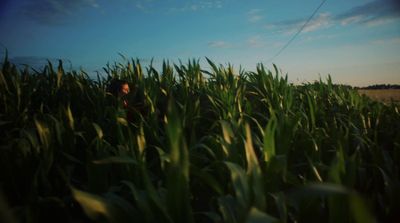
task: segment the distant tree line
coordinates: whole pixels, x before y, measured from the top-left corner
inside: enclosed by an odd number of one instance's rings
[[[400,89],[400,85],[398,84],[376,84],[362,87],[349,85],[347,84],[333,84],[333,87],[337,88],[337,87],[349,89],[356,89],[354,90],[363,89],[369,90],[380,89]],[[320,82],[316,81],[315,80],[314,84],[318,84]]]
[[[371,89],[369,90],[378,89],[400,89],[400,85],[394,84],[374,84],[376,85],[372,85],[365,87],[353,87],[356,89]]]

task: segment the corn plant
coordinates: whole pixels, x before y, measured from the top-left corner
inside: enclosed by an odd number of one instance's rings
[[[385,104],[371,100],[348,87],[334,84],[332,78],[299,85],[289,83],[287,75],[283,75],[275,65],[272,72],[259,63],[255,72],[236,71],[232,65],[219,65],[206,58],[211,69],[202,69],[198,60],[190,60],[186,63],[173,64],[164,60],[160,71],[151,66],[143,67],[137,59],[126,59],[121,63],[107,64],[104,69],[105,75],[94,78],[83,71],[65,70],[61,60],[56,67],[50,62],[41,70],[17,67],[9,62],[6,56],[0,68],[0,222],[133,222],[322,222],[395,222],[400,218],[398,211],[400,196],[399,168],[400,158],[400,119],[398,103]],[[133,120],[129,120],[118,98],[106,91],[107,87],[114,78],[127,80],[133,91],[128,95],[129,104],[146,107],[144,112],[135,111]]]

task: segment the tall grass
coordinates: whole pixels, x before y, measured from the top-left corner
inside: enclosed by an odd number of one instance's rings
[[[125,64],[106,65],[107,76],[93,80],[83,71],[65,71],[60,60],[58,67],[50,63],[42,70],[18,69],[5,58],[0,73],[0,187],[2,191],[0,221],[31,222],[55,221],[60,222],[268,222],[395,222],[399,217],[398,210],[400,198],[399,170],[400,156],[400,124],[399,105],[375,102],[351,89],[334,84],[330,78],[298,86],[289,83],[287,77],[281,75],[275,66],[273,72],[259,64],[255,72],[235,71],[232,66],[217,65],[208,59],[209,69],[204,71],[197,60],[191,60],[186,64],[171,64],[164,62],[160,71],[152,67],[143,68],[138,60],[131,60]],[[128,123],[125,110],[118,106],[118,99],[106,92],[106,88],[112,78],[126,79],[131,86],[130,103],[140,103],[146,107],[146,112],[136,112],[134,120]]]

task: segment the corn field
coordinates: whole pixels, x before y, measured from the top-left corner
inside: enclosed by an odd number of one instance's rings
[[[138,60],[130,59],[120,63],[109,64],[103,69],[108,75],[91,78],[83,71],[65,71],[61,61],[55,66],[50,63],[40,70],[18,68],[5,58],[0,71],[0,222],[72,222],[165,222],[169,223],[212,222],[220,223],[295,222],[397,222],[400,218],[400,104],[375,102],[347,87],[333,84],[331,78],[293,86],[275,65],[271,71],[259,63],[255,72],[241,70],[235,71],[232,66],[218,65],[207,59],[210,69],[202,69],[198,60],[190,60],[186,63],[172,64],[166,61],[158,71],[151,65],[143,68]],[[126,120],[126,110],[119,105],[119,99],[106,91],[108,84],[115,78],[127,80],[132,90],[128,96],[130,102],[145,104],[146,112],[136,112],[133,121]]]

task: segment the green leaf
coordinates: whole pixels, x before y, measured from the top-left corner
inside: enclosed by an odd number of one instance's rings
[[[271,116],[266,127],[264,131],[264,146],[263,144],[264,159],[266,162],[270,161],[272,157],[274,157],[276,153],[275,144],[275,138],[278,122],[277,124],[277,120],[276,116],[272,110],[271,115]]]
[[[218,207],[219,211],[221,214],[224,221],[224,222],[235,223],[240,222],[238,218],[239,218],[240,213],[238,211],[238,206],[236,201],[232,196],[228,195],[227,196],[221,197],[218,198]]]
[[[168,112],[166,128],[169,143],[170,153],[169,152],[170,160],[169,168],[167,170],[167,207],[174,221],[174,222],[181,223],[192,222],[194,221],[189,199],[190,194],[189,187],[189,155],[183,133],[180,117],[174,103],[176,102],[172,99],[170,99],[168,107]]]
[[[102,218],[102,217],[106,217],[108,219],[112,219],[111,207],[109,205],[102,197],[82,191],[72,188],[72,194],[74,198],[80,204],[83,209],[83,210],[88,217],[93,220],[98,220]]]
[[[136,160],[132,159],[131,157],[125,156],[115,156],[111,157],[108,157],[103,159],[91,161],[95,164],[132,164],[136,165],[138,164]]]
[[[132,214],[137,211],[126,201],[116,195],[111,194],[107,195],[108,199],[94,194],[89,193],[73,188],[71,188],[73,198],[79,203],[87,217],[92,220],[96,222],[124,223],[128,223],[134,221],[136,217]]]
[[[252,207],[246,220],[246,223],[278,223],[279,221],[279,220],[265,213],[254,207]]]
[[[58,89],[61,85],[61,80],[64,73],[63,65],[62,64],[62,60],[59,60],[59,63],[57,75],[57,87]]]
[[[350,196],[350,206],[354,221],[358,223],[375,223],[376,221],[374,217],[371,213],[371,212],[367,207],[363,199],[358,195],[354,193],[351,195]]]
[[[93,122],[92,124],[96,132],[98,138],[101,139],[102,139],[104,135],[103,134],[102,128],[97,124]]]
[[[345,195],[349,193],[350,191],[346,188],[343,186],[338,184],[324,183],[312,183],[304,186],[293,189],[290,194],[295,197],[301,198],[305,198],[311,196],[320,196],[339,195]]]
[[[235,196],[242,208],[247,208],[250,204],[250,191],[247,177],[245,172],[243,168],[235,163],[227,162],[228,161],[224,162],[224,163],[228,169],[230,174],[233,188],[234,188]]]
[[[247,174],[249,175],[250,181],[250,186],[252,189],[252,194],[254,202],[257,207],[261,209],[265,209],[266,207],[265,195],[263,178],[260,166],[259,165],[257,157],[254,150],[251,133],[250,127],[246,122],[245,127],[246,134],[245,147],[247,163]]]
[[[69,104],[65,110],[65,113],[67,118],[68,124],[71,129],[74,130],[74,120],[71,109],[70,110],[70,106]]]

